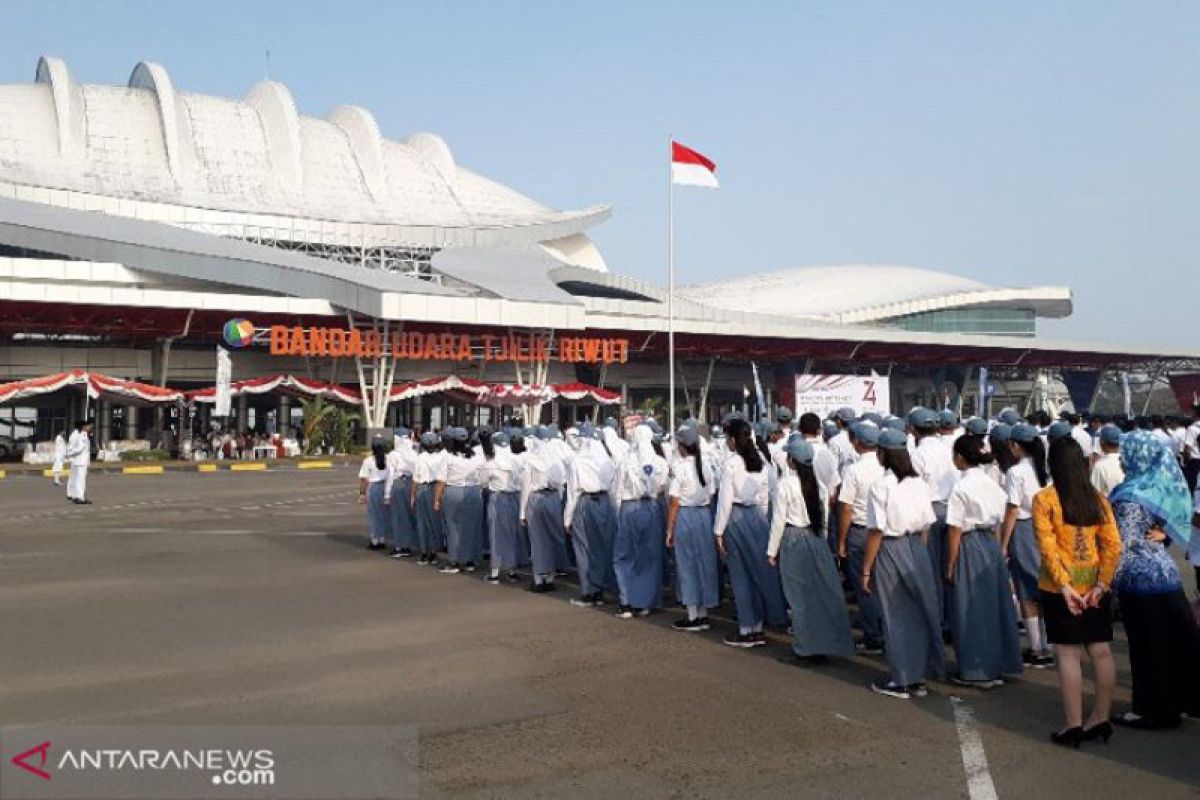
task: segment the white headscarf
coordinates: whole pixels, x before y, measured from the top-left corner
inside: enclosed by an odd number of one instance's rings
[[[641,486],[643,496],[654,496],[658,493],[661,474],[666,468],[665,460],[655,452],[652,442],[653,434],[647,425],[639,425],[632,431],[632,440],[628,452],[619,466],[622,480],[629,486]]]

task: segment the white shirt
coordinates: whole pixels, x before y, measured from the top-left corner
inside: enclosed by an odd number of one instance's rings
[[[655,497],[665,489],[668,474],[666,461],[661,457],[654,455],[648,459],[648,463],[634,466],[628,460],[635,455],[631,448],[624,467],[618,470],[615,482],[617,498],[619,502]],[[651,472],[644,472],[647,466]]]
[[[87,467],[90,463],[90,453],[91,447],[90,438],[86,432],[81,430],[72,433],[68,441],[65,455],[69,460],[72,467]]]
[[[852,524],[865,527],[867,523],[869,498],[872,485],[884,476],[884,468],[873,453],[848,466],[843,477],[839,498],[840,502],[852,506]]]
[[[420,484],[433,483],[445,480],[446,464],[449,455],[445,450],[432,453],[422,451],[416,457],[413,469],[413,482]]]
[[[458,487],[471,486],[478,486],[480,482],[480,469],[482,460],[472,456],[466,457],[455,454],[448,454],[444,477],[445,485]]]
[[[1200,459],[1200,421],[1189,426],[1185,432],[1184,450],[1185,458]]]
[[[814,454],[813,465],[814,473],[820,485],[826,502],[836,493],[843,479],[842,472],[852,464],[858,462],[857,453],[855,459],[844,464],[840,462],[837,455],[818,437],[811,438],[805,437],[812,447]]]
[[[513,492],[520,491],[522,466],[519,457],[512,453],[510,447],[497,445],[494,449],[494,458],[486,463],[482,469],[484,486],[492,492]]]
[[[770,492],[770,468],[767,464],[757,473],[749,473],[741,456],[734,451],[727,460],[721,479],[717,511],[714,526],[715,535],[722,536],[728,523],[734,504],[759,506],[765,513],[769,502]]]
[[[364,460],[360,468],[358,476],[361,479],[365,479],[370,483],[378,483],[386,481],[391,473],[385,458],[385,465],[383,469],[378,468],[373,455],[368,455]]]
[[[1112,490],[1124,480],[1124,473],[1120,461],[1119,453],[1104,453],[1092,468],[1090,477],[1093,485],[1103,496],[1108,497]]]
[[[1032,515],[1032,506],[1033,498],[1041,489],[1031,458],[1027,456],[1011,467],[1005,475],[1004,486],[1008,505],[1016,506],[1018,510],[1017,516],[1019,520],[1030,519]]]
[[[616,467],[597,441],[582,441],[579,453],[567,469],[567,484],[566,501],[564,509],[564,524],[569,527],[572,523],[574,514],[580,495],[610,491],[616,479]]]
[[[781,478],[778,485],[773,506],[769,540],[766,555],[770,557],[777,556],[787,525],[802,529],[810,527],[812,523],[803,495],[796,472],[789,469]]]
[[[867,527],[872,530],[880,530],[885,537],[898,537],[923,531],[938,519],[932,509],[932,502],[929,491],[924,481],[919,478],[909,478],[899,482],[894,473],[889,471],[872,486],[868,508],[868,518]]]
[[[1170,429],[1168,433],[1170,441],[1170,448],[1172,452],[1177,458],[1181,456],[1183,452],[1186,440],[1186,430],[1181,426],[1177,426]]]
[[[402,475],[412,475],[416,454],[411,448],[395,447],[387,454],[387,462],[395,477],[398,478]]]
[[[1091,456],[1093,452],[1093,441],[1091,436],[1085,428],[1081,425],[1071,427],[1071,436],[1080,446],[1085,456]]]
[[[1193,524],[1192,535],[1189,542],[1187,553],[1187,559],[1194,565],[1200,565],[1200,528]],[[1198,486],[1194,494],[1193,500],[1194,506],[1194,515],[1200,515],[1200,486]]]
[[[1006,510],[1007,499],[1004,491],[978,466],[965,471],[950,495],[947,505],[946,524],[958,528],[963,532],[967,532],[982,528],[996,529],[1002,521]]]
[[[959,476],[958,472],[954,465],[949,449],[937,436],[926,436],[919,441],[912,456],[912,466],[926,484],[933,502],[946,502]]]
[[[560,491],[566,482],[566,475],[562,462],[555,453],[544,447],[540,447],[535,451],[527,451],[524,458],[521,483],[520,516],[521,521],[526,520],[529,498],[535,492],[546,490]]]
[[[61,433],[56,435],[54,442],[53,456],[55,461],[61,463],[64,459],[66,455],[67,445],[66,441]]]
[[[709,504],[716,490],[716,480],[711,462],[701,455],[704,473],[705,485],[700,484],[694,458],[680,459],[676,464],[669,486],[668,493],[671,498],[678,498],[681,507],[702,507]]]
[[[838,460],[839,472],[849,464],[858,459],[858,455],[850,440],[848,431],[843,428],[829,440],[828,445],[829,448]]]

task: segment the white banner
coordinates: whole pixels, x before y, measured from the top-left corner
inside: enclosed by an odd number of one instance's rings
[[[232,367],[230,354],[228,350],[218,345],[217,350],[216,393],[213,414],[219,417],[228,417],[231,412],[231,399]]]
[[[815,413],[823,418],[840,408],[849,407],[859,415],[871,411],[885,416],[890,413],[890,378],[873,375],[869,376],[841,375],[819,375],[807,374],[796,376],[795,409],[797,416],[807,412]]]

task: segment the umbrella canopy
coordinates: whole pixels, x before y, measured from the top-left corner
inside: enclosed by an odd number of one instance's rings
[[[99,399],[146,406],[176,403],[184,400],[184,394],[176,390],[112,377],[79,369],[38,378],[0,384],[0,404],[19,401],[67,390],[84,391],[90,399]]]

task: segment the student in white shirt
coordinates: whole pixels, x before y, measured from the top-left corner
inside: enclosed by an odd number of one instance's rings
[[[404,427],[399,427],[394,430],[392,450],[388,453],[387,460],[390,471],[390,478],[385,497],[390,507],[390,527],[393,558],[410,558],[418,545],[415,520],[409,500],[412,489],[412,474],[416,457],[410,430]]]
[[[958,684],[990,689],[1003,684],[1003,675],[1018,675],[1022,669],[1021,650],[1007,567],[999,546],[997,531],[1005,515],[1006,497],[1004,491],[980,468],[994,459],[984,448],[981,437],[965,436],[954,443],[954,464],[963,474],[950,495],[946,512],[948,555],[945,580],[952,590],[949,612],[951,632],[957,658],[958,674],[951,679]]]
[[[687,609],[687,616],[673,623],[674,630],[697,633],[709,629],[707,610],[719,604],[719,559],[712,530],[711,502],[716,490],[716,478],[710,462],[701,452],[699,432],[695,427],[683,426],[676,434],[676,448],[678,453],[668,491],[669,502],[667,519],[666,546],[674,549],[678,582],[679,600]]]
[[[811,666],[827,662],[829,656],[850,657],[855,651],[840,578],[834,557],[822,536],[827,508],[813,470],[814,449],[810,443],[797,436],[787,446],[787,470],[781,477],[774,501],[771,527],[766,553],[769,565],[778,566],[783,590],[791,610],[793,634],[792,654],[782,660],[799,666]]]
[[[945,672],[940,613],[936,597],[941,584],[934,575],[924,541],[929,528],[936,520],[928,487],[913,468],[904,432],[888,429],[880,433],[878,455],[886,474],[872,486],[868,507],[869,536],[863,570],[859,578],[866,592],[878,594],[887,640],[886,654],[890,675],[871,684],[871,689],[878,693],[902,699],[926,696],[925,680],[930,676],[940,676]]]
[[[919,408],[910,413],[909,423],[916,445],[910,452],[912,466],[925,483],[929,491],[936,520],[930,527],[926,540],[933,574],[939,577],[945,573],[946,559],[946,505],[951,491],[959,476],[954,466],[950,450],[937,432],[938,414],[929,409]],[[943,631],[948,632],[949,624],[946,608],[949,593],[940,587],[937,593]]]
[[[514,438],[519,439],[518,445],[523,447],[523,440],[517,435],[511,437],[502,431],[490,436],[491,454],[488,458],[484,449],[486,462],[482,472],[488,493],[487,523],[489,540],[490,570],[485,582],[495,585],[501,583],[501,572],[505,571],[505,579],[511,583],[518,580],[515,569],[528,562],[528,550],[522,536],[519,517],[522,465],[519,454],[512,449]]]
[[[564,571],[569,565],[564,524],[562,493],[567,478],[561,454],[551,443],[554,433],[544,425],[536,429],[536,440],[527,439],[526,444],[532,447],[525,456],[521,490],[520,519],[527,527],[531,548],[533,568],[533,581],[530,591],[537,593],[553,592],[556,588],[553,581],[556,573]]]
[[[1091,483],[1106,499],[1115,487],[1124,481],[1124,472],[1120,459],[1120,452],[1121,430],[1115,426],[1108,425],[1101,429],[1098,439],[1098,445],[1101,455],[1095,462],[1090,474]]]
[[[840,472],[850,463],[854,461],[857,457],[849,438],[849,426],[856,420],[856,415],[853,409],[846,407],[836,410],[832,416],[838,430],[830,439],[828,443],[830,449],[837,458]]]
[[[658,455],[653,446],[653,433],[649,425],[641,424],[634,428],[628,453],[617,467],[616,488],[619,505],[614,553],[614,565],[621,604],[616,616],[624,619],[645,616],[661,605],[665,540],[665,522],[659,509],[659,497],[667,484],[667,465],[665,459]]]
[[[873,426],[862,425],[854,429],[854,444],[859,457],[847,467],[843,475],[838,497],[839,521],[837,545],[838,556],[844,563],[849,581],[855,590],[863,638],[854,645],[860,654],[873,655],[882,654],[884,643],[881,614],[877,597],[864,591],[860,577],[862,573],[868,535],[867,523],[869,495],[873,484],[884,476],[884,469],[877,455],[877,444],[881,431]]]
[[[420,438],[421,449],[414,462],[413,475],[409,501],[415,515],[418,543],[422,552],[417,562],[422,565],[437,565],[436,553],[443,547],[444,526],[440,508],[435,502],[437,482],[444,481],[447,455],[442,449],[441,438],[432,432],[424,432]]]
[[[1001,549],[1008,559],[1009,568],[1018,596],[1030,647],[1023,653],[1024,664],[1037,668],[1045,668],[1053,664],[1041,620],[1038,585],[1041,566],[1041,560],[1033,527],[1032,512],[1033,497],[1049,483],[1043,442],[1036,428],[1027,424],[1017,424],[1009,432],[1009,449],[1015,462],[1005,474],[1004,488],[1007,498],[1006,511],[1001,533]]]
[[[765,645],[764,624],[779,626],[786,624],[785,603],[777,569],[769,564],[764,556],[769,537],[769,522],[766,515],[769,502],[771,464],[766,463],[756,444],[750,424],[740,418],[732,418],[725,424],[726,442],[731,452],[721,479],[714,528],[718,549],[727,560],[737,613],[739,631],[724,638],[725,645],[747,648]]]
[[[70,466],[66,492],[69,500],[77,504],[87,505],[92,503],[86,496],[86,485],[91,453],[91,442],[90,437],[91,423],[86,421],[76,423],[76,429],[69,438],[65,454]]]
[[[564,512],[564,524],[574,550],[579,579],[581,596],[570,601],[573,605],[584,607],[604,605],[604,593],[616,594],[617,586],[613,563],[616,523],[615,509],[610,494],[615,483],[616,467],[598,439],[602,435],[588,422],[584,422],[577,431],[578,451],[567,468],[566,501]]]
[[[436,484],[435,504],[441,508],[447,539],[448,562],[439,571],[445,574],[456,574],[462,571],[473,572],[482,557],[483,541],[483,507],[480,479],[481,458],[476,456],[470,444],[467,429],[460,427],[449,428],[447,456],[443,479]]]
[[[56,434],[53,445],[53,459],[52,468],[53,482],[55,486],[60,486],[64,463],[66,457],[67,443],[61,431]]]
[[[358,503],[366,505],[369,533],[368,549],[373,551],[385,549],[390,526],[389,521],[389,510],[385,493],[390,482],[390,470],[387,463],[387,449],[383,440],[377,437],[371,444],[371,454],[364,459],[359,472],[359,482]]]

